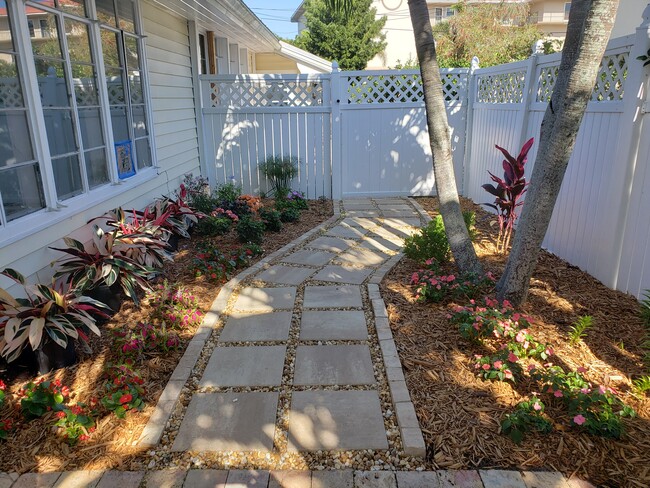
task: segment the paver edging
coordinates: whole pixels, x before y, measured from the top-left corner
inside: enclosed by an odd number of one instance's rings
[[[155,409],[144,428],[137,442],[138,447],[154,447],[159,443],[165,428],[180,397],[182,390],[182,386],[172,392],[170,385],[182,382],[183,386],[189,378],[213,329],[225,309],[232,294],[237,288],[241,282],[250,276],[264,269],[264,266],[291,250],[299,246],[310,237],[328,227],[340,218],[340,207],[334,202],[333,216],[276,251],[265,257],[250,267],[244,270],[223,285],[181,358],[156,405]]]

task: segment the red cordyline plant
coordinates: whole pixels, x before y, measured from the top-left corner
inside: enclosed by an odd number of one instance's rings
[[[524,204],[521,199],[526,190],[528,184],[524,176],[524,166],[527,161],[527,155],[534,142],[534,138],[530,138],[523,146],[518,156],[514,157],[505,149],[497,145],[494,146],[501,151],[506,159],[503,160],[504,178],[500,178],[488,171],[492,180],[497,185],[485,184],[481,187],[496,197],[494,204],[483,204],[496,210],[498,215],[499,231],[497,242],[497,252],[505,253],[508,248],[515,222],[517,218],[517,208]]]

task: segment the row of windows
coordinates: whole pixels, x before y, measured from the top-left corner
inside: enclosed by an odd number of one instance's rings
[[[137,22],[137,7],[132,0],[9,0],[6,9],[0,9],[0,226],[47,207],[54,208],[72,198],[133,175],[152,164],[148,117],[144,94],[143,45]]]

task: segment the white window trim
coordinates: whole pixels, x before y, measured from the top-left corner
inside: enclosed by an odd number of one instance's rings
[[[149,80],[143,20],[139,1],[134,1],[138,44],[141,52],[141,75],[143,96],[148,125],[148,138],[153,166],[140,169],[136,167],[136,175],[124,180],[118,179],[113,136],[101,43],[100,27],[96,19],[96,6],[94,0],[86,0],[89,18],[89,35],[92,39],[91,47],[97,73],[98,92],[109,175],[109,183],[90,190],[84,177],[84,193],[62,201],[57,197],[51,154],[49,150],[44,114],[38,87],[36,69],[34,64],[25,3],[16,1],[6,2],[12,21],[14,48],[17,54],[17,67],[27,111],[29,132],[35,159],[39,167],[45,202],[45,208],[8,222],[4,215],[0,225],[0,249],[8,245],[102,203],[154,179],[160,174],[155,141],[155,132]],[[81,137],[79,124],[76,124],[75,135]],[[83,164],[83,151],[78,151],[80,164]],[[75,111],[76,103],[70,108]]]

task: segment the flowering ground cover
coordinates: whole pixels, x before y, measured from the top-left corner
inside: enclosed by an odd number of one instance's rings
[[[403,259],[383,281],[381,291],[388,308],[390,321],[410,392],[427,445],[427,468],[434,469],[510,468],[515,469],[553,469],[605,486],[648,486],[650,482],[650,398],[633,387],[632,381],[647,373],[643,347],[646,332],[639,317],[639,304],[634,297],[610,290],[589,275],[544,251],[533,277],[529,299],[519,310],[495,301],[488,278],[480,283],[480,293],[470,296],[477,288],[458,277],[452,263],[444,263],[434,271],[409,259]],[[505,256],[496,252],[497,227],[495,217],[465,199],[462,209],[476,212],[476,250],[487,272],[498,279],[505,263]],[[416,200],[433,216],[438,212],[436,198],[421,198]]]
[[[37,471],[65,471],[79,469],[144,469],[150,461],[146,451],[135,445],[154,408],[161,393],[190,340],[223,284],[228,278],[300,236],[329,218],[333,213],[331,201],[309,201],[308,208],[302,211],[299,221],[283,224],[282,232],[266,232],[260,245],[241,244],[234,226],[218,237],[202,237],[196,233],[190,239],[182,239],[173,262],[166,262],[151,294],[140,294],[140,308],[130,301],[124,302],[119,312],[101,327],[101,337],[89,337],[92,355],[79,350],[80,360],[76,365],[50,373],[35,380],[26,374],[17,377],[0,370],[0,471],[16,472]],[[214,259],[214,268],[202,267],[207,261],[208,251]],[[262,201],[264,207],[273,208],[273,200]]]

